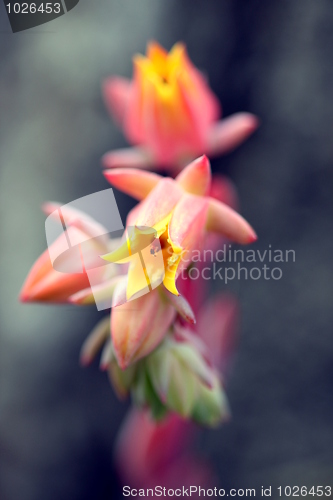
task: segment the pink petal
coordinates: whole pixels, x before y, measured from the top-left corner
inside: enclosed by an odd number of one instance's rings
[[[140,67],[137,63],[134,57],[134,67],[133,78],[131,82],[131,88],[129,96],[129,101],[124,122],[124,133],[131,144],[142,144],[145,140],[145,136],[143,114],[143,104],[144,100],[143,93],[143,82]]]
[[[184,297],[180,295],[175,295],[168,291],[168,290],[165,289],[163,290],[167,298],[181,316],[188,322],[195,325],[196,321],[195,316],[193,311],[190,305]]]
[[[155,187],[162,178],[162,177],[157,174],[129,168],[124,168],[122,169],[111,169],[103,172],[105,177],[111,185],[131,196],[136,199],[141,200],[147,197],[148,195]]]
[[[217,123],[211,127],[208,137],[207,152],[210,155],[215,156],[228,153],[234,149],[247,139],[258,127],[259,123],[258,119],[254,115],[247,113],[237,113]]]
[[[245,219],[231,208],[224,204],[217,201],[210,197],[206,230],[218,233],[238,243],[247,244],[251,243],[257,240],[257,236],[255,232]]]
[[[217,174],[213,174],[211,186],[209,193],[208,193],[210,197],[214,198],[236,210],[238,209],[239,205],[239,200],[236,188],[232,181],[228,178],[224,176]]]
[[[168,228],[169,241],[172,246],[174,255],[170,256],[165,270],[164,285],[172,294],[179,295],[175,282],[180,273],[190,265],[194,251],[200,251],[203,242],[209,199],[193,195],[184,194],[174,210]],[[178,257],[178,260],[174,260]]]
[[[122,369],[127,368],[130,364],[147,355],[160,343],[173,320],[176,314],[173,306],[162,299],[159,290],[157,289],[137,299],[131,301],[112,309],[111,320],[111,331],[115,353],[119,364]]]
[[[211,183],[211,172],[210,163],[206,155],[199,157],[191,163],[176,177],[176,181],[183,189],[189,193],[202,196],[207,195],[210,189]]]
[[[203,494],[203,490],[212,490],[218,481],[214,474],[212,466],[209,462],[201,458],[193,457],[193,453],[189,452],[184,456],[182,456],[170,463],[168,467],[161,468],[154,476],[150,477],[150,483],[143,485],[147,488],[152,488],[156,485],[162,485],[168,488],[175,489],[184,489],[189,491],[191,486],[197,488],[197,490],[192,490],[191,497],[192,500],[202,500]],[[199,495],[199,487],[203,488],[202,489]],[[158,496],[155,495],[154,499],[158,500]]]
[[[130,411],[122,425],[116,444],[115,456],[117,468],[124,484],[129,484],[133,487],[143,487],[148,485],[151,481],[155,479],[156,475],[159,470],[165,470],[171,464],[183,453],[189,445],[195,427],[190,423],[182,419],[177,414],[169,414],[163,421],[159,422],[154,421],[148,412],[135,409]]]
[[[235,350],[237,341],[236,337],[238,328],[239,306],[237,299],[229,294],[220,294],[211,301],[208,301],[201,309],[198,315],[197,331],[200,336],[207,346],[210,352],[213,363],[218,368],[225,374],[227,370],[230,366],[230,362]]]
[[[113,168],[133,168],[150,170],[154,166],[153,161],[152,155],[146,150],[142,148],[137,147],[128,148],[120,149],[108,152],[102,158],[102,164],[104,168],[112,169]]]
[[[112,77],[105,79],[102,85],[102,92],[104,99],[106,105],[110,114],[114,115],[117,122],[121,124],[124,119],[129,100],[131,88],[131,83],[129,80],[119,77]]]
[[[213,175],[211,188],[209,194],[209,196],[218,200],[236,210],[239,208],[239,201],[236,189],[234,185],[231,180],[226,177],[216,174]],[[227,238],[224,238],[224,242],[221,236],[215,233],[208,233],[206,237],[205,248],[210,249],[214,251],[221,247],[226,240],[227,242]]]
[[[183,190],[178,186],[176,182],[169,178],[162,178],[160,181],[150,193],[140,206],[140,210],[135,225],[142,226],[153,227],[167,217],[181,198],[183,194]]]
[[[202,241],[206,222],[206,218],[209,202],[207,198],[205,198],[189,194],[185,194],[176,206],[173,212],[169,225],[169,237],[173,247],[188,250],[198,250]]]
[[[207,264],[204,262],[198,262],[195,267],[199,269],[199,279],[191,279],[189,275],[185,272],[180,274],[177,281],[177,288],[181,295],[186,297],[196,317],[200,309],[209,292],[208,281],[203,278],[203,274],[202,269]]]

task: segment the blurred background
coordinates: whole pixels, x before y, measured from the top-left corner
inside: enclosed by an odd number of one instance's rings
[[[147,40],[155,39],[168,49],[178,40],[186,42],[191,60],[208,74],[211,86],[221,100],[225,116],[243,110],[259,115],[262,124],[256,134],[236,151],[213,162],[213,170],[229,174],[240,192],[241,212],[258,232],[259,240],[253,248],[295,249],[297,262],[285,265],[282,280],[241,281],[239,288],[242,315],[239,347],[227,388],[233,415],[231,422],[217,431],[202,431],[197,445],[203,455],[213,462],[222,488],[255,488],[272,485],[332,485],[333,469],[333,337],[332,333],[333,177],[333,3],[329,0],[211,0],[201,1],[111,0],[81,1],[70,13],[46,25],[13,35],[6,17],[4,6],[0,4],[0,215],[0,500],[76,500],[121,498],[121,491],[113,468],[112,445],[128,405],[118,402],[105,375],[99,372],[98,363],[85,370],[79,368],[78,357],[81,344],[102,313],[91,309],[18,304],[18,292],[33,262],[46,247],[43,215],[39,207],[47,199],[65,203],[109,186],[101,175],[100,158],[108,150],[126,145],[126,141],[110,119],[102,102],[100,87],[103,78],[112,74],[131,76],[131,55],[145,50]],[[116,196],[123,218],[129,209],[130,200],[118,192]]]

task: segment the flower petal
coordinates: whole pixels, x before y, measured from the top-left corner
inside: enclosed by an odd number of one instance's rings
[[[211,189],[210,187],[209,196],[216,199],[221,202],[237,210],[239,206],[239,201],[237,191],[235,186],[231,180],[224,176],[218,174],[214,174],[212,178]]]
[[[220,294],[203,306],[198,315],[197,331],[207,346],[211,354],[212,361],[217,368],[221,370],[224,375],[230,365],[230,362],[235,349],[237,329],[238,325],[239,307],[237,299],[231,295],[227,294]]]
[[[69,297],[68,302],[78,305],[91,305],[99,302],[109,301],[111,307],[111,301],[113,293],[119,281],[124,278],[121,276],[116,276],[93,287],[93,292],[91,287],[80,291]]]
[[[196,322],[195,316],[193,311],[190,305],[187,301],[184,296],[178,295],[178,296],[172,293],[165,289],[163,291],[170,302],[175,308],[180,315],[187,321],[192,324],[195,324]]]
[[[202,196],[207,195],[210,189],[211,183],[211,172],[210,163],[207,156],[203,155],[195,160],[186,167],[176,178],[176,183],[189,193]]]
[[[251,243],[257,240],[257,236],[255,232],[245,219],[231,208],[224,204],[217,201],[210,197],[209,202],[209,208],[206,228],[207,230],[221,234],[230,239],[238,243],[247,244]]]
[[[49,302],[60,303],[67,302],[69,297],[78,291],[89,287],[89,281],[86,273],[71,273],[67,274],[56,271],[53,267],[50,258],[49,252],[47,249],[37,260],[30,271],[20,293],[20,300],[23,302]]]
[[[115,353],[119,364],[122,369],[127,368],[130,364],[147,355],[160,343],[173,320],[176,314],[173,306],[163,299],[157,288],[151,292],[137,299],[114,308],[111,315],[111,331]]]
[[[82,346],[80,356],[80,361],[81,365],[86,366],[90,364],[93,360],[102,347],[105,342],[108,338],[110,333],[110,320],[108,315],[101,320],[95,327],[89,335]]]
[[[162,178],[160,175],[154,173],[128,168],[123,168],[121,169],[112,169],[102,172],[110,184],[129,195],[138,200],[141,200],[147,197],[150,192],[154,189]]]
[[[228,153],[234,149],[247,139],[258,127],[259,123],[258,119],[254,115],[247,113],[237,113],[219,122],[211,127],[208,135],[207,154],[214,156]]]
[[[91,238],[99,238],[99,242],[107,244],[108,240],[107,234],[109,232],[107,228],[98,222],[86,213],[73,207],[69,204],[61,205],[59,202],[47,202],[42,205],[42,209],[45,214],[51,216],[59,217],[59,213],[60,211],[63,222],[67,229],[73,226],[89,236]]]
[[[177,203],[181,198],[183,194],[183,190],[179,187],[175,181],[169,178],[162,178],[149,195],[140,205],[140,210],[138,213],[138,217],[135,223],[138,226],[153,227],[157,229],[156,225],[168,217]],[[164,224],[165,228],[166,224]]]
[[[190,443],[195,427],[175,414],[169,414],[166,418],[159,422],[154,421],[150,416],[149,412],[135,409],[131,409],[122,425],[117,439],[115,452],[116,464],[124,484],[130,484],[135,488],[146,487],[150,481],[154,481],[158,472],[162,470],[167,472],[169,464],[173,464],[176,459],[183,454]],[[160,484],[169,484],[162,481]],[[169,481],[173,478],[168,477]],[[172,487],[172,481],[169,486]]]
[[[175,285],[175,281],[182,267],[180,263],[184,264],[184,268],[188,267],[191,261],[193,251],[199,251],[202,244],[206,222],[208,206],[208,198],[199,197],[194,195],[185,194],[175,208],[172,214],[168,229],[169,241],[174,252],[168,260],[165,272],[164,285],[171,293],[179,295]]]
[[[175,250],[176,248],[188,250],[197,249],[196,247],[202,239],[206,222],[206,218],[209,202],[207,198],[197,196],[189,194],[185,194],[177,204],[173,212],[169,225],[169,237],[171,245]]]
[[[136,147],[131,148],[125,148],[111,151],[107,153],[102,157],[102,161],[103,167],[108,169],[117,168],[132,168],[145,169],[150,170],[153,166],[153,159],[151,154],[146,150],[142,148]]]
[[[125,114],[127,108],[131,90],[131,84],[130,80],[124,78],[118,77],[111,77],[106,79],[105,79],[102,85],[102,93],[107,107],[109,111],[115,118],[117,122],[121,124],[124,120]]]
[[[160,45],[155,41],[150,41],[147,46],[147,58],[150,59],[158,73],[163,74],[163,71],[165,71],[165,67],[167,63],[168,54],[166,50]]]

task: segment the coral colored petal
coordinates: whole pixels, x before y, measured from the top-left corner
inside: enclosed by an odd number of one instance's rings
[[[105,177],[111,185],[131,196],[136,199],[139,200],[145,199],[162,178],[162,177],[157,174],[129,168],[125,168],[123,169],[111,169],[103,172]]]
[[[38,259],[33,266],[24,284],[20,293],[20,300],[23,302],[53,302],[58,303],[67,302],[69,297],[78,291],[89,287],[89,281],[87,275],[84,273],[66,274],[55,271],[51,263],[48,250],[46,250]]]
[[[130,95],[131,89],[131,81],[124,78],[118,77],[111,77],[106,79],[105,79],[102,85],[102,92],[104,100],[109,112],[114,116],[117,122],[121,124],[123,122]]]
[[[176,178],[176,181],[178,185],[182,187],[187,192],[192,194],[204,196],[209,192],[211,184],[211,171],[209,159],[204,155],[190,163]]]
[[[232,209],[226,205],[217,201],[210,197],[209,202],[209,206],[206,230],[218,233],[238,243],[244,244],[248,244],[256,241],[257,237],[255,232],[245,219]]]
[[[151,170],[153,166],[153,159],[151,154],[145,149],[137,147],[127,148],[111,151],[105,154],[102,158],[102,164],[104,168],[112,169],[113,168],[134,168],[147,170]]]
[[[258,119],[254,115],[247,113],[237,113],[219,122],[211,127],[208,137],[207,153],[214,156],[227,153],[233,150],[248,138],[258,127],[259,123]]]

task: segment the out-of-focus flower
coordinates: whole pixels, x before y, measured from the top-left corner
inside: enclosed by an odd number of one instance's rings
[[[178,42],[168,53],[154,41],[148,45],[146,56],[138,55],[134,57],[134,72],[132,81],[117,77],[110,77],[103,83],[103,92],[106,105],[121,126],[129,142],[138,147],[109,152],[103,157],[104,167],[135,167],[150,168],[154,166],[167,167],[177,172],[190,160],[204,153],[213,156],[229,152],[243,142],[258,126],[258,118],[248,113],[239,113],[218,122],[221,111],[218,100],[209,87],[206,79],[192,63],[187,54],[185,46]]]
[[[193,252],[201,249],[206,232],[215,232],[239,243],[246,244],[254,242],[257,238],[253,229],[240,215],[227,205],[207,195],[211,187],[211,172],[209,160],[204,156],[194,161],[181,172],[175,180],[135,169],[111,169],[105,172],[105,176],[111,184],[130,195],[142,201],[130,213],[127,220],[127,226],[139,226],[154,228],[158,236],[162,251],[165,271],[163,282],[164,286],[173,294],[178,295],[176,280],[181,270],[188,268],[191,262]],[[117,263],[128,256],[128,246],[126,240],[122,247],[103,257],[108,261]],[[130,266],[128,276],[128,292],[131,297],[140,292],[140,287],[132,275]],[[148,275],[155,274],[153,269]]]
[[[191,442],[195,436],[195,428],[191,423],[174,414],[170,414],[163,420],[159,422],[154,421],[147,411],[134,409],[130,411],[122,426],[117,439],[114,456],[116,465],[122,484],[128,485],[132,488],[153,488],[158,485],[168,488],[188,488],[195,485],[199,485],[203,488],[208,488],[216,483],[211,464],[195,455],[191,449]],[[197,498],[193,491],[191,498]]]

